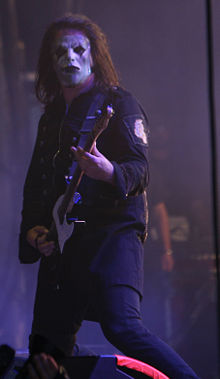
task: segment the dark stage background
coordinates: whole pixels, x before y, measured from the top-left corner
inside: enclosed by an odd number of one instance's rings
[[[1,200],[0,233],[1,248],[0,253],[0,344],[6,343],[19,350],[26,350],[31,323],[33,302],[36,282],[37,265],[23,266],[18,263],[17,250],[23,183],[30,159],[37,128],[37,122],[42,111],[34,96],[33,79],[41,39],[47,24],[56,17],[67,11],[84,13],[100,25],[108,37],[114,62],[119,71],[122,84],[138,98],[149,117],[151,133],[151,175],[150,198],[156,197],[156,202],[165,206],[169,216],[171,240],[175,264],[172,273],[162,271],[160,257],[162,245],[154,218],[155,208],[150,204],[150,238],[145,244],[145,296],[142,303],[143,318],[146,325],[173,346],[204,379],[219,378],[217,366],[217,337],[218,333],[215,256],[213,232],[213,205],[211,173],[211,152],[208,89],[206,2],[202,0],[85,0],[81,1],[67,0],[0,0],[0,121],[1,133],[0,144]],[[218,149],[220,144],[220,25],[220,2],[216,0],[212,2],[213,18],[215,78],[215,93]],[[106,342],[98,326],[94,323],[85,322],[78,335],[78,342],[98,353],[115,353],[115,348]]]

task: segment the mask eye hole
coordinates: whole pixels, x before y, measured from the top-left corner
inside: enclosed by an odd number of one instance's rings
[[[74,48],[74,52],[81,56],[83,54],[85,50],[81,45],[78,45],[78,46]]]
[[[66,50],[63,46],[59,46],[55,51],[55,54],[57,58],[58,59],[63,55],[65,54]]]

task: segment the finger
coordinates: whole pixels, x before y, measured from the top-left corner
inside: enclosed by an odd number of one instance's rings
[[[49,372],[51,376],[57,374],[58,368],[58,366],[56,362],[53,358],[54,357],[48,356],[47,359],[48,368],[48,372]]]
[[[73,152],[75,156],[76,160],[80,162],[84,156],[84,151],[83,149],[79,147],[75,148],[76,147],[72,147],[71,149]]]
[[[78,159],[80,163],[82,163],[86,164],[93,159],[93,155],[89,154],[91,153],[86,152],[82,151],[84,152],[80,152],[79,155],[79,159]]]
[[[91,153],[90,153],[84,150],[79,146],[77,148],[73,147],[73,150],[76,158],[79,162],[80,164],[84,164],[84,162],[90,161],[94,161],[94,158],[95,154]],[[100,154],[97,149],[94,151],[97,151],[97,156],[101,156],[101,152]]]
[[[80,154],[84,154],[85,152],[85,150],[80,146],[77,147],[77,152]]]
[[[77,150],[78,149],[74,146],[71,146],[70,150],[75,154]]]
[[[52,241],[47,241],[46,238],[47,238],[47,234],[45,232],[44,234],[39,236],[38,239],[38,245],[40,245],[51,242]]]
[[[39,375],[38,377],[37,373],[34,368],[31,364],[28,364],[27,367],[28,374],[28,378],[33,379],[39,379]]]
[[[41,353],[39,357],[39,361],[41,364],[42,369],[43,367],[44,372],[47,376],[46,377],[51,379],[55,377],[58,371],[58,366],[54,359],[50,356],[45,354],[46,353]]]
[[[36,232],[41,233],[47,233],[48,231],[48,229],[46,227],[37,225],[38,226],[36,226],[32,229]]]
[[[71,147],[71,151],[72,151],[74,155],[77,160],[79,159],[79,155],[78,148],[77,148],[73,146]]]
[[[45,245],[54,244],[54,241],[52,240],[47,240],[47,237],[48,233],[49,232],[45,233],[44,234],[39,236],[37,240],[38,240],[38,244],[39,246],[41,245]]]
[[[48,242],[42,243],[40,246],[41,248],[46,249],[51,249],[55,247],[55,242],[54,241],[50,241]]]
[[[74,148],[73,152],[74,151],[76,155],[80,156],[84,155],[85,151],[79,146],[76,148]]]
[[[50,252],[54,250],[55,246],[54,242],[53,244],[46,244],[39,246],[40,251],[43,252]]]
[[[39,251],[43,254],[45,255],[49,255],[53,252],[55,248],[55,244],[53,242],[51,243],[45,244],[38,247]]]
[[[91,152],[92,154],[98,157],[102,157],[103,156],[99,151],[97,148],[96,143],[95,143]]]
[[[47,371],[45,367],[45,358],[41,356],[34,356],[33,360],[37,370],[38,373],[39,371],[40,377],[42,379],[48,379]]]

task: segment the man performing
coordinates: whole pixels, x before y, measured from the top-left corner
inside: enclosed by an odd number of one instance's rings
[[[106,338],[124,354],[148,363],[174,379],[183,378],[197,378],[196,374],[174,351],[158,338],[150,333],[142,324],[140,313],[140,302],[142,294],[143,270],[143,244],[146,234],[146,198],[145,194],[148,178],[147,145],[148,131],[145,117],[138,104],[131,94],[119,87],[118,78],[108,50],[106,39],[99,27],[86,17],[79,15],[69,15],[53,22],[46,31],[42,43],[37,70],[36,91],[37,97],[45,105],[45,111],[40,120],[36,144],[24,187],[24,194],[19,255],[21,263],[34,263],[40,259],[40,264],[30,344],[30,352],[34,335],[40,335],[47,338],[67,355],[71,355],[75,341],[74,337],[84,318],[99,322]],[[74,222],[74,230],[69,238],[64,239],[62,253],[57,248],[57,241],[51,237],[52,212],[55,202],[69,187],[79,166],[84,173],[74,197],[74,207],[70,203],[64,218]],[[106,109],[110,104],[115,112],[89,153],[81,147],[85,145],[85,140],[100,118],[104,117]]]

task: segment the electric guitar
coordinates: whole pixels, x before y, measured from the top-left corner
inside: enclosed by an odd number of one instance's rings
[[[83,176],[84,172],[77,163],[73,175],[66,189],[65,193],[58,198],[54,206],[53,211],[53,221],[50,229],[47,236],[47,240],[52,240],[57,242],[60,253],[62,254],[64,248],[65,242],[69,239],[73,232],[74,228],[74,222],[70,223],[68,222],[67,217],[68,209],[74,205],[74,197],[77,198],[77,190]],[[97,120],[94,126],[85,142],[84,146],[80,146],[87,152],[91,152],[97,139],[103,131],[107,128],[109,121],[113,115],[114,112],[112,106],[107,106],[100,117]]]

